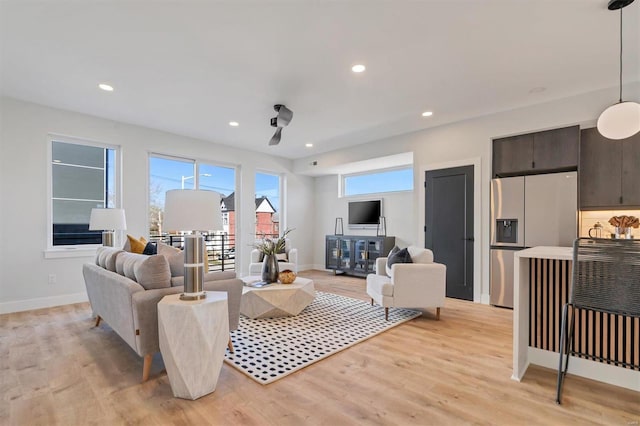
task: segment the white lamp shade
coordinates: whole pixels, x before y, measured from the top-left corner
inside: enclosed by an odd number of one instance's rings
[[[640,131],[640,104],[633,102],[620,102],[609,107],[599,116],[597,123],[597,128],[600,134],[609,139],[617,140],[624,139],[632,136]]]
[[[89,230],[126,230],[126,221],[124,209],[108,208],[93,208],[90,217]]]
[[[215,231],[223,229],[221,215],[220,202],[221,198],[219,193],[213,191],[195,190],[171,190],[166,192],[164,215],[163,228],[168,231]]]

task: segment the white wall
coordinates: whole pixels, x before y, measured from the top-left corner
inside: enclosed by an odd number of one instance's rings
[[[386,235],[396,236],[396,244],[402,246],[417,243],[414,226],[413,192],[409,191],[353,197],[346,197],[338,198],[339,177],[335,175],[316,177],[315,190],[316,204],[316,224],[313,242],[314,248],[314,269],[325,269],[325,235],[334,235],[335,225],[335,219],[340,216],[343,220],[343,231],[345,235],[351,235],[376,236],[376,228],[364,229],[348,229],[348,202],[354,200],[383,199],[383,214],[386,218]]]
[[[480,168],[475,175],[481,179],[476,186],[480,192],[475,194],[478,202],[474,209],[476,221],[480,226],[475,231],[476,253],[480,253],[474,268],[474,300],[489,303],[489,238],[491,159],[491,142],[493,138],[578,124],[584,127],[592,127],[601,111],[617,99],[614,90],[602,90],[591,93],[515,110],[495,114],[377,141],[328,153],[295,160],[294,172],[316,175],[322,174],[324,169],[335,170],[339,165],[406,152],[413,152],[414,164],[414,190],[412,198],[400,215],[386,214],[388,223],[388,236],[402,232],[401,239],[413,243],[424,244],[424,192],[422,188],[424,177],[424,170],[459,165],[463,159],[470,164],[477,162]],[[314,264],[324,265],[324,233],[333,233],[333,221],[338,211],[344,211],[345,200],[338,198],[337,176],[316,178],[316,204],[320,221],[318,228],[321,233],[314,240]],[[637,101],[640,96],[640,85],[636,84],[624,89],[628,99]],[[408,221],[400,229],[394,228],[395,224],[404,220]],[[310,164],[317,160],[316,167]]]
[[[284,207],[286,224],[301,231],[291,233],[292,244],[299,249],[300,265],[312,265],[312,251],[304,249],[308,230],[313,230],[314,218],[309,212],[314,210],[313,178],[291,173],[292,164],[291,160],[241,150],[230,147],[85,115],[10,99],[2,98],[0,102],[0,247],[0,313],[43,307],[86,300],[85,288],[80,265],[92,260],[93,256],[46,259],[44,255],[47,242],[47,134],[52,133],[119,145],[122,151],[122,207],[126,210],[128,233],[135,235],[147,235],[148,173],[148,154],[152,152],[241,166],[239,172],[240,197],[235,198],[238,211],[237,263],[242,272],[247,270],[254,230],[254,182],[256,169],[282,174],[289,190]],[[48,274],[56,274],[56,284],[48,284]]]

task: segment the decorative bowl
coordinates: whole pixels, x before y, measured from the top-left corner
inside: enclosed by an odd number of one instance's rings
[[[287,269],[280,272],[278,276],[279,281],[283,284],[290,284],[294,282],[296,278],[296,274],[292,271]]]

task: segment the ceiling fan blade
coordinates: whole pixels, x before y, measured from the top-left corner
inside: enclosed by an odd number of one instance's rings
[[[281,105],[278,111],[277,120],[279,126],[282,127],[286,126],[291,122],[293,114],[293,112],[285,106]]]
[[[282,128],[280,127],[278,127],[275,133],[269,142],[269,144],[270,146],[279,144],[281,139],[281,134]]]

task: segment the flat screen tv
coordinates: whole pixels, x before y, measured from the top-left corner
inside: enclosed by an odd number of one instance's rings
[[[352,201],[348,203],[348,225],[351,227],[372,227],[378,225],[379,218],[382,214],[382,200],[370,200],[368,201]]]

